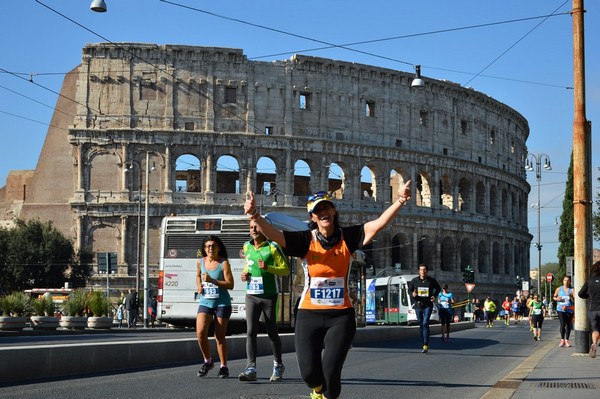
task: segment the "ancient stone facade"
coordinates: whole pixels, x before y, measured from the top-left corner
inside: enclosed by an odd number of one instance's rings
[[[144,192],[149,192],[150,237],[148,242],[152,277],[158,268],[160,220],[167,214],[241,213],[246,190],[255,192],[263,213],[275,211],[306,219],[305,201],[307,193],[324,189],[334,193],[343,224],[364,222],[379,215],[394,199],[399,185],[410,179],[412,183],[412,201],[365,252],[376,271],[399,264],[404,271],[414,272],[418,263],[427,262],[433,275],[456,291],[463,290],[462,269],[473,264],[479,292],[503,294],[514,291],[514,275],[528,275],[530,235],[527,226],[527,197],[530,188],[525,178],[526,140],[530,131],[526,120],[516,111],[486,95],[450,82],[428,79],[423,89],[410,88],[413,74],[372,66],[299,55],[277,62],[249,61],[239,49],[126,43],[86,45],[81,65],[66,76],[53,121],[50,129],[22,216],[50,218],[80,246],[89,246],[98,252],[116,252],[119,266],[113,281],[120,286],[134,286],[139,258]],[[274,171],[260,171],[259,161],[269,159]],[[181,159],[196,161],[182,165]]]

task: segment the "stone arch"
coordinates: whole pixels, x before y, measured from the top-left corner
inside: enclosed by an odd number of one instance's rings
[[[493,216],[497,217],[498,215],[498,198],[497,189],[496,185],[491,185],[490,190],[489,199],[490,197],[490,215]]]
[[[469,179],[463,177],[460,179],[459,186],[458,211],[467,211],[471,210],[472,206],[471,187],[471,183]]]
[[[88,232],[89,238],[88,247],[94,252],[115,252],[120,255],[120,241],[121,231],[120,227],[112,224],[96,222],[92,222],[92,224],[89,228]],[[123,262],[123,259],[117,259],[118,263]]]
[[[473,244],[469,238],[463,238],[460,243],[460,269],[461,271],[465,270],[466,266],[473,265]]]
[[[452,210],[453,208],[453,188],[451,183],[451,179],[446,173],[440,178],[439,185],[439,194],[440,192],[439,204],[444,208]]]
[[[404,233],[400,233],[392,236],[392,249],[391,247],[392,265],[390,265],[394,267],[398,264],[400,264],[400,268],[407,271],[412,263],[412,248],[408,238]]]
[[[509,206],[512,204],[509,204],[509,199],[508,192],[506,188],[503,188],[501,192],[501,210],[502,218],[504,219],[508,219],[509,217]]]
[[[485,186],[483,182],[479,181],[476,185],[475,199],[476,201],[476,212],[479,214],[485,214],[486,210],[485,203]]]
[[[433,270],[433,262],[436,251],[435,250],[436,246],[435,241],[429,236],[425,234],[418,237],[417,246],[417,260],[416,264],[412,265],[412,270],[416,270],[418,265],[419,264],[423,263],[428,266],[429,270]]]
[[[302,159],[298,159],[294,164],[293,191],[293,196],[307,197],[310,193],[310,187],[309,183],[311,174],[311,168],[307,162]]]
[[[365,200],[374,199],[376,190],[376,177],[374,172],[369,166],[365,165],[361,170],[360,193],[360,199]]]
[[[400,168],[395,168],[390,170],[389,178],[390,196],[389,201],[392,202],[397,199],[397,195],[400,188],[404,186],[409,179],[408,177],[408,173],[404,170]]]
[[[343,164],[339,163],[331,162],[327,168],[328,169],[327,182],[328,191],[332,194],[334,198],[339,199],[343,199],[346,188],[346,172],[344,171]]]
[[[507,275],[511,275],[511,261],[513,257],[511,253],[511,248],[508,242],[507,241],[504,245],[504,257],[503,255],[504,263],[504,274]]]
[[[454,270],[455,249],[454,240],[450,237],[447,236],[442,239],[440,262],[440,267],[442,271],[450,271]]]
[[[89,161],[89,182],[88,189],[91,191],[118,191],[120,187],[119,179],[115,179],[115,176],[119,176],[122,168],[119,166],[121,159],[114,152],[106,151],[95,151],[89,154],[88,163]]]
[[[500,274],[501,260],[500,246],[498,242],[494,242],[492,245],[492,273],[495,274]]]
[[[275,161],[270,156],[262,156],[257,161],[256,166],[257,194],[269,197],[276,197],[279,192],[279,188],[277,186],[277,166]]]
[[[239,161],[234,155],[224,154],[217,158],[216,163],[216,182],[215,193],[221,193],[238,194],[240,189],[240,184]]]
[[[177,157],[175,161],[176,191],[179,192],[202,192],[204,188],[202,184],[201,171],[201,164],[199,159],[194,154],[184,153]]]
[[[427,207],[431,207],[431,193],[432,189],[430,183],[431,179],[424,173],[419,173],[417,176],[417,181],[415,186],[416,202],[416,206]]]
[[[488,250],[487,245],[485,241],[481,240],[478,245],[477,252],[477,266],[478,272],[483,273],[489,273],[488,256]]]

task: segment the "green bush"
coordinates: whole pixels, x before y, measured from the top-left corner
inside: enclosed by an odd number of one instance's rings
[[[88,301],[87,305],[94,317],[104,317],[108,315],[108,310],[110,306],[110,302],[103,292],[99,291],[93,291],[88,294]]]
[[[31,308],[34,314],[38,316],[54,316],[55,305],[51,297],[46,297],[44,296],[39,299],[31,299]]]
[[[80,289],[78,289],[69,295],[69,299],[63,303],[62,313],[66,316],[83,316],[86,308],[88,304],[88,293]]]
[[[2,310],[4,316],[22,317],[29,313],[31,309],[30,301],[31,299],[28,295],[22,292],[14,292],[0,297],[0,310]]]

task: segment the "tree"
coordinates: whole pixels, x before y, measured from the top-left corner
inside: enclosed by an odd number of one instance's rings
[[[77,282],[85,281],[85,277],[90,273],[85,272],[89,268],[89,256],[84,252],[76,253],[72,242],[68,239],[49,222],[44,223],[38,220],[17,220],[13,228],[0,230],[0,277],[0,285],[6,291],[20,291],[28,288],[39,287],[62,287],[71,274],[75,274]],[[82,261],[88,262],[86,265],[82,265]]]
[[[563,210],[560,218],[559,235],[559,245],[557,254],[559,263],[556,278],[561,281],[566,273],[566,257],[570,256],[574,256],[574,217],[573,200],[574,196],[573,179],[573,159],[571,155],[570,165],[568,171],[568,175],[563,202]]]

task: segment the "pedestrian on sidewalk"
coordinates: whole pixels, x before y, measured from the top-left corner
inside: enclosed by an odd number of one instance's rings
[[[257,377],[256,363],[257,343],[260,315],[264,314],[264,319],[273,354],[273,371],[270,382],[281,382],[285,367],[282,362],[282,347],[277,328],[277,317],[278,281],[276,276],[284,276],[289,275],[290,271],[285,255],[277,243],[267,240],[255,221],[250,221],[250,234],[251,240],[245,243],[243,247],[243,253],[246,263],[241,275],[241,280],[246,286],[246,295],[245,299],[247,332],[246,345],[247,362],[245,370],[237,376],[240,381],[256,381]]]
[[[571,326],[574,313],[574,304],[573,289],[571,286],[571,279],[568,275],[563,278],[563,285],[556,289],[553,298],[557,303],[557,311],[560,322],[560,340],[559,347],[571,347],[569,339],[571,331]]]
[[[586,281],[578,293],[579,298],[588,299],[588,317],[592,331],[592,343],[590,347],[589,354],[590,357],[595,358],[596,356],[598,342],[600,338],[600,260],[592,266],[590,278]]]
[[[533,336],[534,340],[539,341],[541,340],[542,325],[546,312],[546,308],[539,298],[539,295],[534,295],[530,305],[531,322],[533,327]]]

